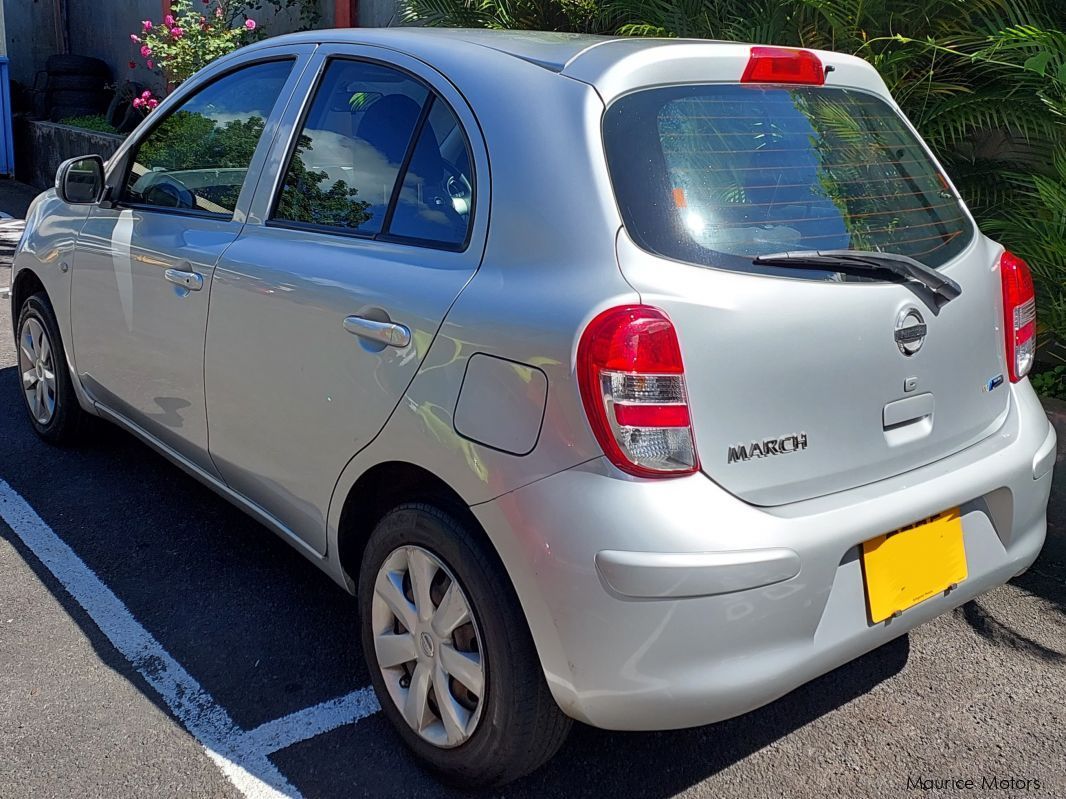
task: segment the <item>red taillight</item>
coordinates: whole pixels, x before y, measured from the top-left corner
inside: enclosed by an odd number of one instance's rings
[[[1030,269],[1025,261],[1005,251],[1000,262],[1004,309],[1004,329],[1008,369],[1011,382],[1018,382],[1028,374],[1035,359],[1036,343],[1036,309],[1034,288]]]
[[[668,317],[660,310],[647,306],[636,305],[616,307],[601,313],[586,328],[579,343],[577,370],[584,407],[595,435],[608,458],[620,469],[635,476],[658,477],[691,474],[699,468],[692,429],[683,366],[676,332]]]
[[[741,83],[780,83],[814,85],[823,85],[825,81],[825,70],[819,58],[812,51],[784,48],[757,46],[751,48],[749,61],[741,79]]]

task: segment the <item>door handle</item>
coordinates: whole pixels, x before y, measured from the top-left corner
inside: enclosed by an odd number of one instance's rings
[[[345,330],[361,338],[389,346],[401,348],[408,346],[411,341],[411,330],[403,325],[390,322],[383,322],[355,315],[344,318],[343,325]]]
[[[168,268],[164,273],[165,279],[190,291],[198,291],[202,289],[203,285],[203,277],[199,273]]]

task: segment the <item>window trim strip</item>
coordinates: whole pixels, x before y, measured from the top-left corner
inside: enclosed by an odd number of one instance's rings
[[[382,223],[381,229],[375,236],[389,235],[396,209],[413,155],[436,99],[436,93],[430,88],[427,98],[424,102],[403,157]]]

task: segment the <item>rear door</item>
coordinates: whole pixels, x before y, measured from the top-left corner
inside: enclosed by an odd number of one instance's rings
[[[290,108],[284,124],[294,133],[276,146],[253,204],[251,219],[215,270],[207,335],[205,375],[212,458],[228,485],[265,509],[319,554],[326,550],[326,514],[335,483],[347,462],[380,431],[413,378],[448,309],[479,264],[484,245],[487,160],[468,107],[445,80],[418,61],[377,48],[320,48],[304,90],[310,98],[306,108]],[[430,419],[436,410],[421,409]]]
[[[178,104],[156,112],[153,122],[113,164],[113,207],[94,207],[78,238],[72,284],[73,349],[80,379],[96,399],[207,472],[213,472],[207,453],[207,426],[203,387],[203,350],[210,284],[216,261],[237,236],[244,220],[237,217],[243,191],[246,204],[255,186],[246,176],[257,176],[270,139],[272,111],[287,89],[292,90],[298,53],[288,49],[278,56],[262,55],[197,83]]]
[[[617,244],[621,269],[645,302],[663,308],[676,324],[685,362],[695,436],[703,469],[726,489],[755,504],[774,506],[868,483],[940,459],[987,436],[1001,424],[1008,407],[1000,316],[999,248],[978,234],[966,209],[912,130],[887,101],[870,91],[840,86],[718,83],[655,88],[625,95],[608,107],[604,128],[608,159],[625,226]],[[908,255],[938,269],[962,285],[962,295],[939,309],[920,286],[834,273],[756,266],[752,259],[761,254],[834,249],[873,250]]]

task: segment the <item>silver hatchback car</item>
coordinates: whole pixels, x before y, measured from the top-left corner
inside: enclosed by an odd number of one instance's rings
[[[408,746],[438,774],[469,785],[497,785],[535,769],[560,747],[573,719],[612,730],[647,730],[707,724],[749,711],[1020,574],[1040,552],[1057,441],[1027,378],[1036,347],[1033,285],[1027,265],[981,234],[954,187],[867,62],[833,53],[700,41],[638,40],[555,34],[401,29],[310,32],[268,40],[221,59],[173,92],[106,164],[92,156],[63,164],[54,190],[35,201],[15,260],[12,296],[24,396],[32,425],[46,442],[68,442],[89,413],[129,430],[291,543],[358,600],[364,650],[382,708]]]

